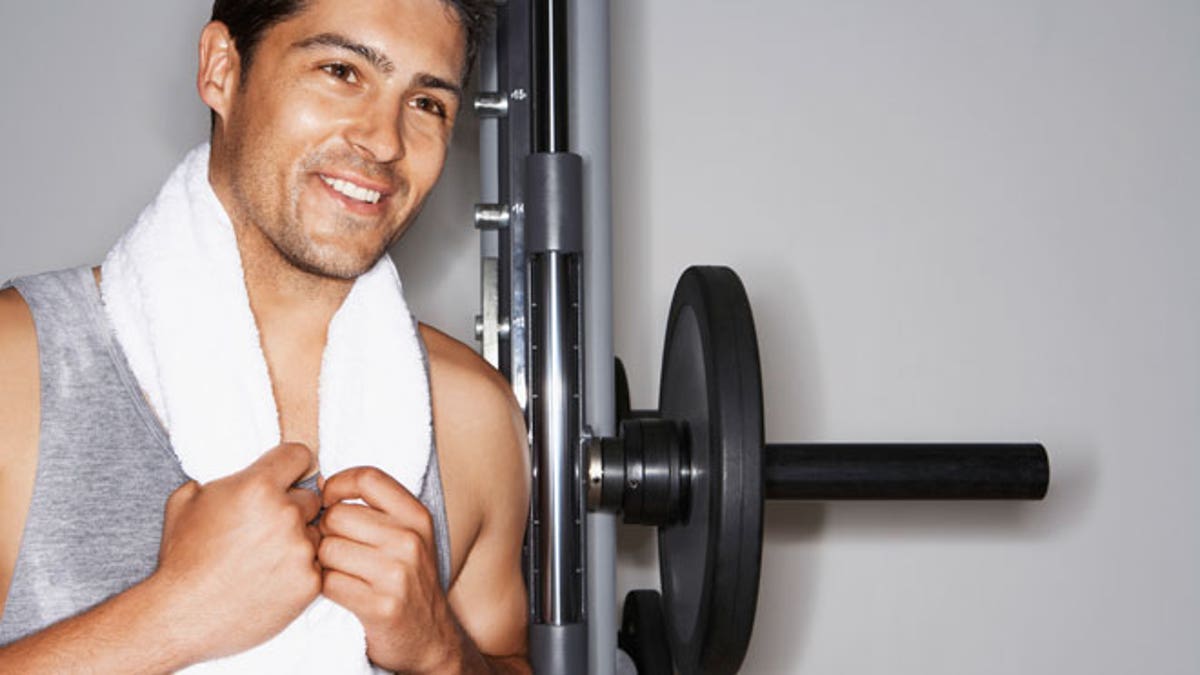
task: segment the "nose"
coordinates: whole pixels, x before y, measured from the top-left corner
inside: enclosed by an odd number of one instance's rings
[[[365,158],[378,163],[392,163],[404,157],[405,149],[400,116],[397,112],[399,106],[389,105],[380,99],[366,104],[357,112],[354,122],[347,131],[347,139]]]

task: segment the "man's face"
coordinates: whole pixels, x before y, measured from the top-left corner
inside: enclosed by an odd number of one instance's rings
[[[237,227],[256,228],[294,266],[323,276],[350,279],[370,269],[414,217],[441,172],[460,103],[465,36],[452,10],[440,0],[313,0],[304,11],[266,31],[243,82],[231,96],[213,145],[214,167],[213,183],[227,186],[226,206]]]

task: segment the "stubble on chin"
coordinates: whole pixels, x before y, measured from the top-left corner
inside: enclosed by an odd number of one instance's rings
[[[351,281],[371,270],[406,229],[416,213],[410,214],[401,226],[386,228],[395,231],[389,236],[383,237],[368,251],[349,250],[336,244],[322,245],[305,229],[302,208],[302,199],[306,179],[328,167],[348,168],[395,186],[396,190],[389,198],[402,203],[407,202],[410,186],[393,168],[371,164],[353,153],[331,151],[314,153],[303,160],[289,182],[286,200],[282,200],[283,212],[272,215],[269,209],[255,208],[256,196],[269,201],[272,190],[278,190],[260,178],[269,167],[251,167],[245,172],[235,170],[231,187],[243,227],[253,228],[268,242],[281,261],[296,269],[313,276],[341,281]],[[335,233],[336,237],[354,237],[371,228],[381,227],[378,223],[362,221],[348,214],[339,214],[325,231]],[[235,142],[232,149],[235,156],[242,157],[243,145]],[[234,165],[245,168],[245,162],[234,160]]]

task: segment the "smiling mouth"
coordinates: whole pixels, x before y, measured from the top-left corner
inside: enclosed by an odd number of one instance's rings
[[[330,177],[324,175],[320,175],[321,180],[332,189],[342,195],[350,199],[367,204],[377,204],[383,196],[381,192],[364,187],[345,180]]]

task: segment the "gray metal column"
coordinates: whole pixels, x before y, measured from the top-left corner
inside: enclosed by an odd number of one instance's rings
[[[500,299],[500,270],[502,262],[499,231],[481,219],[480,214],[490,209],[508,214],[508,205],[500,202],[500,178],[501,168],[500,145],[500,119],[507,111],[507,93],[499,90],[497,40],[494,31],[480,49],[477,87],[479,91],[474,102],[474,110],[479,120],[480,176],[480,191],[481,203],[476,206],[475,226],[480,230],[480,312],[475,319],[475,335],[480,344],[481,355],[494,367],[500,368],[500,336],[508,329],[502,326]]]
[[[614,352],[613,348],[610,108],[610,81],[609,0],[571,0],[569,7],[570,83],[570,121],[571,149],[583,158],[584,301],[586,330],[584,335],[585,425],[595,435],[607,437],[615,436]],[[589,671],[592,675],[611,675],[615,672],[616,636],[618,627],[615,562],[616,544],[616,515],[597,513],[587,515]]]
[[[613,673],[616,635],[614,557],[615,521],[611,515],[586,516],[582,486],[582,448],[586,429],[607,435],[614,433],[609,222],[607,0],[576,5],[574,0],[508,0],[500,4],[496,40],[481,56],[481,92],[474,105],[481,118],[481,182],[484,202],[476,207],[476,225],[481,229],[481,314],[478,321],[483,352],[510,380],[529,422],[534,482],[525,557],[530,596],[530,659],[537,673]],[[593,586],[598,586],[598,605],[592,607]],[[599,541],[589,533],[594,522],[599,529]],[[598,580],[590,572],[594,563],[600,571]],[[588,157],[571,152],[578,145]]]
[[[583,264],[582,193],[582,160],[570,151],[568,82],[569,78],[567,0],[534,0],[531,9],[533,151],[526,160],[526,248],[529,277],[529,417],[533,454],[534,484],[529,553],[532,560],[531,663],[538,673],[585,673],[588,660],[586,609],[586,514],[582,486],[582,371],[583,299],[580,284]]]

